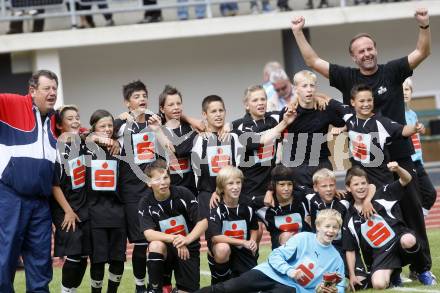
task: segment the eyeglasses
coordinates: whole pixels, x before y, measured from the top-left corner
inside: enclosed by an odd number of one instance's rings
[[[274,90],[278,93],[282,91],[286,91],[288,86],[289,85],[284,85],[284,86],[280,88],[275,88],[274,86]]]

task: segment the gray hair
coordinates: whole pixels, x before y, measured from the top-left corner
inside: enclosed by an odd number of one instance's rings
[[[273,83],[281,81],[289,80],[289,78],[285,71],[282,69],[278,69],[274,71],[270,74],[270,79],[269,79],[271,83]]]

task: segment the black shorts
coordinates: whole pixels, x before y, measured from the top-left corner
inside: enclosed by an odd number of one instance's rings
[[[206,288],[199,292],[231,293],[261,292],[274,293],[295,293],[296,289],[277,282],[266,275],[262,272],[254,269],[250,270],[239,277],[230,279],[222,283],[219,283],[211,287],[210,289]]]
[[[372,276],[374,272],[378,270],[384,270],[389,269],[391,270],[402,267],[402,261],[400,253],[401,248],[399,238],[396,236],[396,240],[384,246],[379,249],[374,249],[372,256],[372,263],[370,272]]]
[[[195,245],[189,249],[190,254],[190,258],[187,260],[183,260],[178,257],[177,249],[170,244],[167,244],[167,257],[165,267],[174,270],[174,275],[176,282],[176,287],[180,290],[190,292],[197,291],[200,287],[200,245]]]
[[[91,254],[92,250],[91,245],[90,222],[87,220],[76,224],[75,232],[71,227],[69,232],[61,229],[62,220],[57,219],[53,219],[56,229],[54,237],[54,257],[73,256],[87,256]]]
[[[126,230],[129,242],[132,243],[147,243],[146,239],[140,227],[139,212],[139,204],[137,203],[126,203],[125,202],[124,207],[126,218]]]
[[[127,245],[125,228],[91,228],[92,242],[92,250],[91,263],[100,263],[112,261],[126,261],[126,243]]]
[[[253,255],[251,251],[243,247],[236,247],[238,246],[229,245],[231,250],[229,261],[230,267],[232,274],[232,278],[239,276],[244,273],[257,266],[257,257]],[[212,249],[212,242],[208,240],[208,247],[211,254],[213,256]]]

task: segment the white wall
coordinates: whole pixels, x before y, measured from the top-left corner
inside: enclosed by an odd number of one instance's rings
[[[116,114],[124,110],[121,91],[122,85],[136,79],[141,79],[146,83],[149,91],[151,109],[157,110],[157,98],[164,85],[168,83],[179,88],[183,94],[185,111],[192,115],[201,115],[201,100],[208,94],[218,94],[225,99],[229,118],[236,118],[244,113],[241,101],[244,90],[248,85],[260,83],[262,78],[262,69],[266,60],[282,60],[281,33],[276,32],[252,33],[214,37],[183,39],[168,41],[69,49],[61,50],[60,55],[64,87],[64,97],[65,103],[75,103],[81,108],[83,124],[87,124],[91,113],[98,108],[105,108]]]

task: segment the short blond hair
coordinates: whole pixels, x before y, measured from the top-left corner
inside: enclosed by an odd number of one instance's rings
[[[412,92],[413,90],[413,83],[411,78],[409,77],[407,78],[406,78],[402,85],[403,87],[408,86],[411,90]]]
[[[317,78],[316,74],[308,70],[301,70],[294,75],[293,79],[293,83],[295,86],[298,85],[299,82],[304,79],[308,81],[312,81],[312,82],[316,83],[317,79]]]
[[[315,222],[315,226],[321,226],[322,223],[326,220],[335,220],[338,224],[340,229],[342,227],[342,223],[343,221],[341,215],[337,210],[333,209],[325,209],[318,212],[317,215]]]
[[[327,179],[332,179],[336,181],[336,177],[334,173],[330,170],[326,168],[321,168],[323,169],[320,169],[313,174],[312,180],[314,185],[318,183],[320,180]]]
[[[219,172],[216,178],[216,192],[219,196],[223,196],[226,183],[228,179],[233,178],[239,178],[243,183],[244,176],[242,172],[242,171],[235,167],[229,165],[222,168]]]
[[[266,91],[264,90],[263,86],[259,85],[252,85],[248,87],[245,90],[243,99],[243,103],[246,104],[248,100],[252,93],[259,91],[261,91],[263,92],[266,99],[267,99]]]

